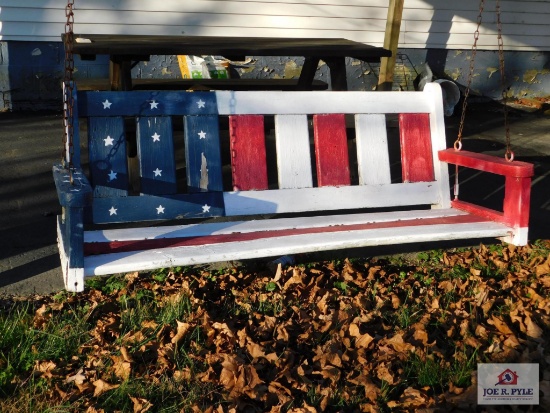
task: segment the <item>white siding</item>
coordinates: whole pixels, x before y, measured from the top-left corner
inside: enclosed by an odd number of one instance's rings
[[[387,0],[272,0],[268,2],[247,0],[165,0],[161,1],[129,0],[122,2],[115,0],[76,0],[75,5],[75,33],[83,33],[173,35],[258,36],[289,37],[342,37],[379,46],[383,43],[387,9]],[[464,0],[460,2],[445,0],[405,0],[405,4],[399,48],[432,48],[469,49],[472,45],[479,5],[478,0]],[[0,40],[59,41],[65,25],[64,0],[0,0]],[[550,50],[550,40],[547,23],[550,19],[550,0],[501,0],[504,41],[506,50]],[[496,31],[495,0],[487,0],[478,44],[480,49],[495,49],[497,44]]]

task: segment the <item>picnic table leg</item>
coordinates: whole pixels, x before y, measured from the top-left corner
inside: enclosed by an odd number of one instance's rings
[[[110,72],[109,74],[111,91],[128,91],[132,89],[131,70],[131,61],[121,58],[118,56],[111,56],[110,61]],[[139,174],[139,166],[136,147],[137,148],[136,137],[129,134],[127,134],[129,152],[128,159],[128,171],[130,184],[134,190],[138,190]]]
[[[301,91],[311,90],[314,78],[320,59],[315,57],[306,57],[302,68],[298,82],[297,89]]]
[[[334,91],[347,91],[347,83],[346,72],[345,57],[336,57],[332,58],[322,58],[327,64],[330,70],[331,84],[331,89]]]
[[[111,56],[110,61],[110,70],[109,74],[110,82],[110,87],[112,91],[127,91],[132,89],[131,70],[131,61],[126,60],[121,58],[117,56]]]

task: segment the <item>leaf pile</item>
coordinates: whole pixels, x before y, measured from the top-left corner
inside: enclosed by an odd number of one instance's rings
[[[299,265],[273,273],[237,268],[216,272],[188,268],[146,275],[128,274],[123,278],[112,278],[78,295],[36,298],[37,307],[31,317],[32,328],[46,335],[53,319],[66,312],[78,314],[86,328],[72,354],[39,358],[26,370],[15,371],[0,391],[3,402],[24,391],[30,380],[39,382],[49,403],[91,413],[116,411],[145,412],[167,411],[198,412],[311,412],[468,411],[476,406],[477,395],[475,372],[477,362],[532,362],[541,365],[541,412],[550,407],[550,351],[544,344],[550,337],[550,242],[544,241],[526,247],[501,246],[423,253],[416,260],[372,259]],[[0,367],[8,365],[7,350],[0,345]],[[41,342],[35,343],[33,352],[40,355]],[[4,303],[4,313],[13,308]]]

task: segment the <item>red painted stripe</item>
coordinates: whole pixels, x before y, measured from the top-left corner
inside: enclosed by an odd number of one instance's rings
[[[504,215],[502,212],[478,205],[460,200],[452,200],[451,203],[452,207],[456,209],[461,210],[488,220],[505,223],[508,224],[505,219]]]
[[[434,180],[434,173],[431,140],[429,114],[423,113],[416,114],[400,114],[399,118],[401,147],[401,151],[403,182],[428,182]]]
[[[313,115],[314,127],[314,133],[317,175],[318,186],[339,186],[350,185],[350,175],[348,153],[345,118],[344,114],[333,114],[329,115]]]
[[[312,228],[263,231],[248,233],[238,233],[182,238],[165,238],[149,240],[143,240],[97,243],[88,243],[84,245],[84,255],[91,255],[109,253],[134,251],[181,246],[193,246],[244,241],[296,235],[325,233],[360,230],[370,230],[386,228],[394,228],[418,226],[427,226],[441,224],[453,224],[483,222],[488,221],[478,216],[468,215],[459,215],[450,217],[404,220],[387,222],[346,225]]]
[[[264,117],[260,115],[229,116],[231,158],[233,181],[233,189],[237,191],[250,190],[263,190],[268,189],[268,185],[264,128]]]
[[[457,151],[452,148],[437,152],[441,161],[486,172],[507,176],[522,177],[530,177],[534,175],[534,165],[526,162],[517,161],[509,162],[503,158],[499,158],[494,156],[466,151]]]
[[[511,225],[515,227],[527,227],[529,223],[530,206],[531,178],[513,178],[507,177],[505,183],[505,196],[503,208],[505,219]]]

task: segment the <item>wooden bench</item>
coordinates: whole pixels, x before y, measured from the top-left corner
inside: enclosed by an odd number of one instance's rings
[[[325,250],[429,241],[497,237],[518,245],[526,244],[529,213],[530,179],[534,172],[531,164],[446,148],[441,88],[436,84],[428,84],[422,92],[237,91],[193,92],[176,91],[73,92],[77,103],[74,112],[75,132],[71,171],[62,165],[55,165],[53,173],[63,213],[58,219],[59,250],[67,290],[82,291],[84,277],[231,260],[250,259]],[[505,176],[505,193],[502,212],[452,199],[449,180],[449,163]],[[128,181],[125,128],[129,118],[135,119],[140,176],[139,188],[132,188]],[[78,116],[87,119],[88,165],[81,161]],[[161,219],[171,225],[145,226]],[[113,227],[98,228],[98,224],[125,224]],[[389,133],[394,125],[398,126],[398,135]],[[267,125],[274,125],[274,138]],[[174,125],[183,123],[181,133]]]

